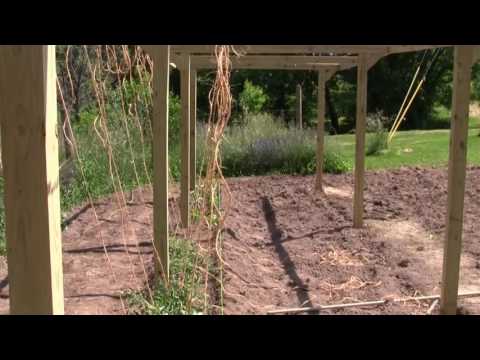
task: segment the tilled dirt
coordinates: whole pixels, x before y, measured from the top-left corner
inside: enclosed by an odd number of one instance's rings
[[[75,315],[117,314],[121,315],[129,313],[127,297],[128,292],[143,290],[152,283],[152,276],[154,272],[152,238],[152,217],[153,213],[152,202],[152,194],[150,190],[143,189],[135,191],[133,200],[127,207],[126,212],[119,210],[119,200],[115,195],[95,203],[95,207],[81,206],[73,210],[69,216],[70,222],[63,232],[62,237],[65,304],[65,313]],[[0,314],[9,314],[7,264],[5,258],[0,258]],[[178,210],[175,204],[176,193],[175,189],[170,200],[172,224],[176,224]],[[171,231],[178,231],[172,225]]]
[[[446,170],[408,169],[367,173],[365,195],[365,229],[352,229],[352,175],[325,175],[326,193],[321,195],[313,190],[314,177],[279,176],[232,179],[230,184],[234,199],[226,225],[223,254],[225,259],[224,288],[224,313],[229,314],[263,314],[276,309],[436,294],[440,291],[440,286],[445,225],[447,175]],[[128,206],[128,216],[122,217],[115,196],[102,200],[94,209],[79,207],[73,211],[74,217],[63,233],[65,304],[66,314],[125,314],[125,291],[144,289],[153,272],[151,191],[136,191],[133,203]],[[476,180],[480,174],[480,168],[468,169],[465,203],[465,219],[460,291],[480,291],[480,243],[475,235],[479,233],[480,183]],[[431,303],[390,304],[376,307],[321,311],[326,314],[425,314]],[[8,313],[8,281],[6,260],[0,257],[0,313]],[[480,299],[460,300],[462,314],[480,314]],[[177,190],[171,194],[171,232],[178,232]]]
[[[446,213],[446,200],[447,174],[445,170],[403,169],[395,171],[368,173],[366,177],[365,202],[365,229],[352,229],[352,196],[353,180],[351,175],[326,175],[326,195],[313,191],[314,181],[313,177],[290,177],[280,176],[238,179],[231,181],[232,194],[235,200],[230,210],[224,242],[225,274],[225,314],[264,314],[271,310],[415,296],[439,294],[440,286]],[[477,219],[479,213],[480,185],[476,180],[480,174],[480,169],[473,168],[468,171],[465,205],[464,245],[460,292],[480,291],[480,243],[475,235],[480,229]],[[376,307],[321,311],[327,314],[425,314],[432,303],[392,303]],[[480,313],[480,300],[461,300],[462,313]]]

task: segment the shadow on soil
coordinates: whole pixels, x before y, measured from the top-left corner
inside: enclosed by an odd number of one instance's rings
[[[278,228],[275,212],[268,197],[262,197],[263,210],[273,244],[285,271],[292,281],[301,307],[313,307],[313,305],[307,289],[308,287],[298,275],[294,264],[285,248],[283,247],[281,239],[282,235],[282,231]],[[319,311],[312,311],[311,313],[317,314]]]

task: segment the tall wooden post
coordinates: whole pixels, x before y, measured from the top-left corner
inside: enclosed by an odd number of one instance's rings
[[[365,177],[365,135],[367,108],[367,93],[368,73],[367,60],[366,55],[360,55],[358,59],[357,78],[357,98],[356,121],[356,130],[355,134],[356,140],[355,169],[354,202],[354,211],[353,226],[360,229],[363,225],[364,175]]]
[[[168,153],[168,127],[169,105],[169,45],[158,46],[150,46],[150,52],[154,59],[153,84],[153,117],[152,121],[153,137],[153,193],[154,209],[153,213],[154,225],[154,236],[155,262],[157,274],[158,274],[168,281],[169,275],[169,226],[168,203],[168,182],[169,178]]]
[[[196,116],[197,110],[197,73],[196,69],[191,69],[190,76],[190,189],[191,191],[195,190],[196,184],[196,124],[197,120]]]
[[[302,88],[300,84],[298,84],[296,88],[296,117],[297,127],[300,129],[304,128],[303,127],[303,122],[302,105],[303,107],[302,100]]]
[[[317,125],[317,148],[316,171],[316,189],[321,191],[323,188],[323,179],[322,181],[323,173],[324,149],[325,125],[325,97],[326,75],[325,71],[319,70],[318,75],[317,106],[317,116],[318,120]]]
[[[189,54],[184,54],[180,70],[181,82],[181,161],[180,206],[182,226],[186,228],[189,226],[190,220],[190,198],[189,194],[190,190],[190,127],[190,79],[191,63]]]
[[[0,135],[0,176],[3,176],[3,169],[2,156],[2,152],[1,147],[2,149],[1,140],[1,133]],[[0,127],[0,134],[1,132],[1,125]]]
[[[456,315],[460,264],[463,222],[464,198],[465,187],[469,108],[470,100],[470,85],[474,51],[473,46],[456,46],[455,49],[452,112],[452,119],[450,139],[449,171],[448,180],[448,201],[446,235],[444,250],[444,255],[441,300],[441,314]]]
[[[64,314],[61,230],[60,223],[59,160],[58,145],[55,46],[39,45],[23,46],[19,45],[9,46],[0,46],[0,114],[5,186],[5,201],[8,271],[10,287],[10,314]]]

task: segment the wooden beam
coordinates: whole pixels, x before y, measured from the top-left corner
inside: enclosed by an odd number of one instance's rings
[[[167,281],[169,278],[169,225],[168,202],[168,182],[169,178],[168,153],[168,129],[169,107],[169,45],[158,45],[148,50],[154,61],[153,82],[153,116],[152,120],[153,138],[153,194],[154,208],[153,212],[154,228],[154,236],[155,264],[157,274]]]
[[[480,45],[476,45],[475,47],[474,54],[474,58],[473,62],[475,63],[479,61],[480,61]]]
[[[317,147],[316,170],[316,184],[315,188],[318,190],[323,191],[323,172],[324,150],[325,126],[325,100],[326,102],[325,93],[325,89],[327,78],[325,71],[319,71],[318,74],[317,104]]]
[[[271,69],[297,69],[304,70],[313,69],[326,66],[336,66],[343,65],[356,66],[357,56],[271,56],[258,56],[248,55],[239,57],[235,56],[231,56],[232,68],[238,69],[242,68]],[[204,55],[197,55],[191,57],[191,63],[194,68],[215,68],[216,64],[216,60],[214,56]],[[177,61],[179,56],[173,58],[173,62]]]
[[[365,162],[365,135],[367,108],[367,93],[368,73],[367,56],[363,55],[360,56],[357,70],[357,100],[356,129],[355,133],[356,141],[355,168],[354,204],[354,216],[353,221],[355,229],[363,227],[363,207],[364,198],[363,194],[364,190]]]
[[[277,62],[273,63],[269,61],[257,62],[250,61],[247,57],[243,58],[238,58],[232,57],[232,69],[235,70],[245,69],[266,70],[284,70],[315,71],[326,68],[331,68],[341,70],[349,69],[357,65],[355,61],[342,63],[336,63],[332,62],[324,63],[317,63],[311,62],[302,64],[283,62]],[[209,60],[196,61],[197,56],[192,56],[193,68],[196,69],[215,69],[216,65],[213,58]]]
[[[191,67],[190,78],[190,190],[194,192],[196,185],[196,129],[197,117],[196,119],[197,111],[197,71]]]
[[[181,161],[180,206],[182,226],[186,228],[189,226],[190,220],[190,176],[190,95],[190,73],[191,69],[190,62],[190,56],[186,53],[181,64],[180,63],[181,91]]]
[[[378,61],[384,57],[383,55],[373,54],[369,54],[367,60],[367,68],[370,70]]]
[[[58,146],[55,45],[9,46],[0,46],[0,115],[5,185],[5,202],[8,272],[10,288],[10,314],[64,314],[61,231],[60,222],[59,159]]]
[[[443,275],[441,298],[441,310],[442,314],[456,315],[462,238],[465,184],[468,129],[471,72],[473,61],[473,46],[455,46],[453,95],[452,108],[452,122],[451,126],[448,186],[448,201],[446,235],[444,250]]]
[[[452,45],[233,45],[236,51],[245,54],[325,54],[335,55],[344,54],[358,54],[381,53],[385,54],[409,52],[435,48],[449,47]],[[209,55],[214,53],[214,45],[172,45],[172,51],[176,53],[205,54]]]

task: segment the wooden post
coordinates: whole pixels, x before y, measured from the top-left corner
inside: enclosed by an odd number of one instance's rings
[[[190,221],[190,196],[189,198],[190,186],[190,115],[190,54],[185,54],[180,68],[181,84],[181,163],[180,206],[182,227],[188,228]]]
[[[169,178],[168,153],[168,127],[169,105],[169,45],[153,46],[151,54],[154,60],[153,99],[153,116],[152,120],[153,138],[153,191],[154,209],[153,213],[154,225],[154,230],[155,264],[157,273],[168,282],[169,276],[169,226],[168,203],[168,182]]]
[[[441,314],[455,315],[457,310],[457,300],[461,251],[465,185],[469,111],[471,71],[473,63],[473,46],[456,46],[455,49],[452,112],[452,119],[450,139],[449,171],[448,184],[448,201],[446,235],[444,250],[444,255],[441,300]]]
[[[194,192],[196,185],[196,128],[197,96],[197,73],[196,69],[191,69],[190,76],[190,190]]]
[[[323,173],[324,149],[325,125],[325,97],[326,75],[326,71],[318,71],[318,80],[317,101],[318,99],[317,116],[318,120],[317,127],[317,144],[316,179],[316,189],[322,191],[323,189],[322,179]]]
[[[3,176],[3,167],[2,156],[2,152],[1,147],[2,149],[1,140],[1,133],[0,135],[0,176]],[[0,127],[0,134],[1,132],[1,125]]]
[[[302,109],[302,88],[300,84],[298,84],[296,90],[296,117],[297,127],[300,129],[304,128],[303,127],[303,121],[302,116],[303,118]]]
[[[64,314],[60,202],[59,181],[59,164],[57,115],[55,45],[9,46],[5,45],[0,47],[0,117],[4,170],[8,272],[10,287],[10,314]]]
[[[354,203],[354,213],[353,224],[354,228],[361,228],[363,225],[363,195],[364,187],[365,165],[365,135],[367,108],[367,92],[368,74],[367,59],[366,55],[363,54],[358,57],[357,80],[357,98],[356,121],[356,130],[355,134],[356,140],[355,169]]]

